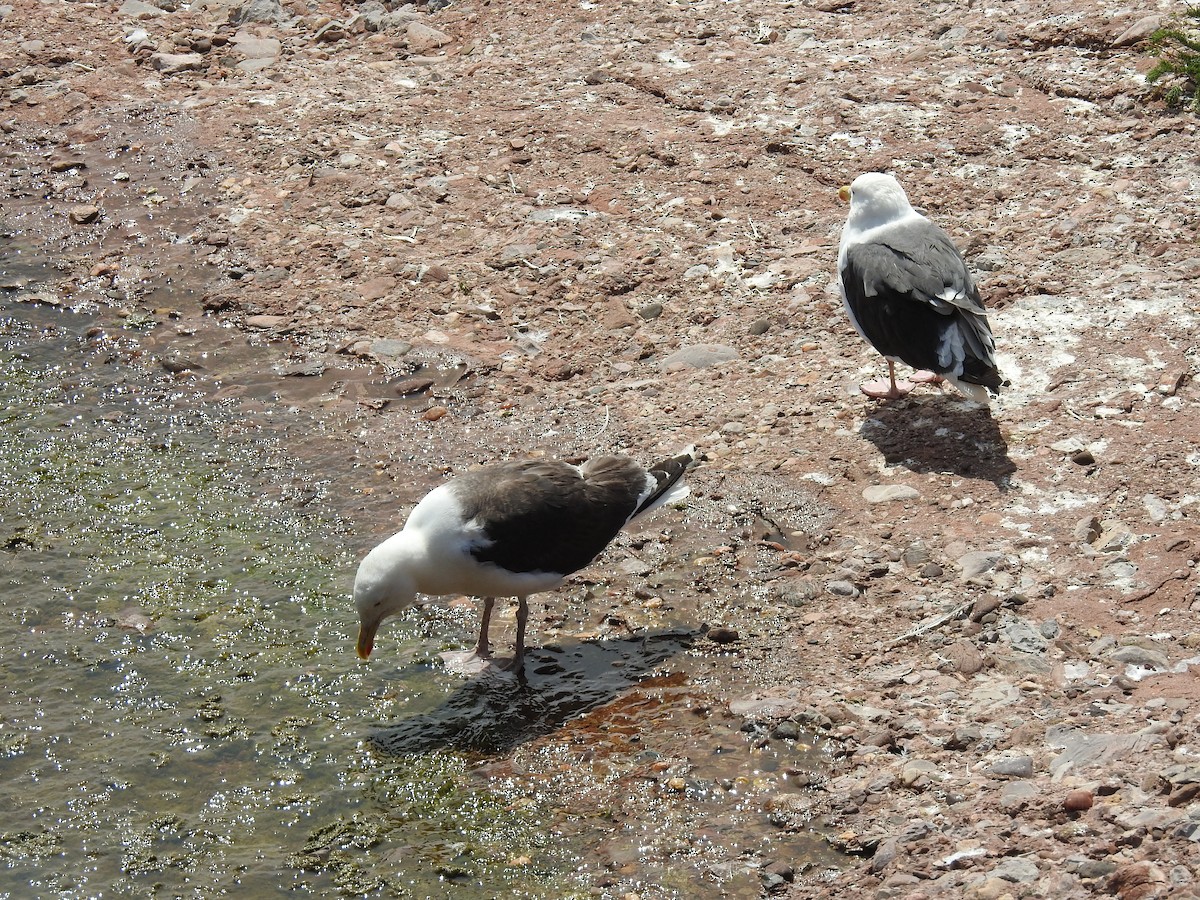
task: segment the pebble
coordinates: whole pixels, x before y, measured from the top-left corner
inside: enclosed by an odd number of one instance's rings
[[[245,325],[249,327],[263,329],[276,327],[281,325],[288,321],[287,316],[275,315],[267,315],[263,314],[250,316],[245,319]]]
[[[424,413],[422,418],[427,421],[436,421],[447,415],[449,411],[445,406],[432,406]]]
[[[917,489],[907,485],[899,484],[892,484],[888,485],[870,485],[862,491],[862,496],[868,503],[875,504],[898,500],[905,500],[919,498],[921,494]]]

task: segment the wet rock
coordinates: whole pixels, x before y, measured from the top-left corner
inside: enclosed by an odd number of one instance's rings
[[[660,366],[666,371],[675,371],[683,369],[704,369],[739,358],[738,352],[734,347],[718,344],[698,344],[681,348],[663,359]]]
[[[391,389],[397,396],[410,396],[426,392],[434,383],[434,379],[425,377],[413,377],[400,380],[391,384]]]
[[[69,211],[68,216],[69,220],[74,224],[80,225],[93,223],[99,218],[101,210],[96,206],[92,205],[79,205],[74,207]]]
[[[898,500],[905,500],[919,498],[921,493],[911,486],[899,484],[891,484],[889,485],[875,485],[869,486],[863,490],[862,496],[868,503],[875,504]]]
[[[740,638],[738,631],[732,628],[724,626],[712,626],[707,633],[707,637],[715,643],[722,644],[730,644],[738,641]]]
[[[427,421],[436,421],[446,416],[449,412],[448,408],[441,406],[432,406],[423,414],[422,418]]]

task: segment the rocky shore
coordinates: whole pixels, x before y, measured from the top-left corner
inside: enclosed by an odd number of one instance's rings
[[[899,6],[859,0],[538,4],[471,0],[399,6],[300,0],[0,3],[0,119],[6,175],[5,233],[57,262],[58,278],[36,300],[67,304],[95,301],[180,332],[202,314],[290,349],[278,376],[319,385],[309,400],[344,420],[349,452],[378,473],[379,487],[343,498],[345,508],[386,532],[384,511],[417,499],[440,471],[525,451],[568,455],[616,448],[648,457],[695,441],[705,453],[687,526],[673,525],[672,564],[686,572],[696,613],[736,669],[708,690],[754,737],[770,743],[818,735],[830,753],[830,771],[765,801],[777,829],[822,832],[847,856],[836,873],[787,859],[761,861],[762,890],[781,897],[1200,897],[1200,673],[1197,409],[1197,122],[1147,97],[1148,36],[1179,3],[1131,7],[1043,0]],[[855,387],[883,366],[845,320],[833,281],[843,183],[872,168],[894,171],[914,201],[958,241],[979,279],[1009,386],[989,412],[927,386],[903,401],[871,403]],[[656,622],[653,589],[626,617],[632,627]],[[613,558],[614,584],[644,571]],[[168,373],[201,367],[164,355]]]

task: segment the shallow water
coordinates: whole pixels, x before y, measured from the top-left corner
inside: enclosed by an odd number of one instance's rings
[[[155,336],[104,308],[75,312],[9,299],[0,304],[0,769],[0,896],[272,896],[277,894],[558,898],[637,889],[647,898],[720,890],[727,896],[759,896],[756,865],[769,858],[832,864],[818,837],[772,827],[762,798],[789,787],[789,777],[822,768],[820,754],[799,740],[753,746],[736,721],[714,714],[693,676],[688,625],[611,640],[565,640],[533,651],[524,682],[502,675],[466,680],[445,674],[436,651],[469,643],[477,613],[472,606],[436,604],[387,625],[387,658],[359,665],[352,652],[353,616],[347,597],[360,541],[319,490],[295,489],[321,460],[296,455],[251,398],[273,392],[248,378],[237,400],[144,365]],[[290,411],[290,428],[304,432],[307,411]],[[7,272],[38,264],[8,257]],[[220,333],[194,339],[217,347]]]

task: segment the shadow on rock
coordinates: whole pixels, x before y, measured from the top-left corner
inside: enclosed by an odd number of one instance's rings
[[[634,638],[578,643],[559,648],[527,649],[524,673],[520,676],[493,669],[469,680],[435,710],[380,729],[371,736],[371,742],[388,753],[425,752],[439,748],[498,754],[521,743],[555,731],[572,718],[608,703],[671,657],[690,646],[697,634],[679,631],[654,633]]]
[[[1016,466],[1008,457],[1006,442],[996,421],[988,408],[956,400],[944,395],[923,397],[908,397],[884,402],[873,409],[860,428],[860,434],[881,451],[889,465],[902,465],[915,472],[945,472],[968,478],[992,481],[1001,491],[1009,489]]]

